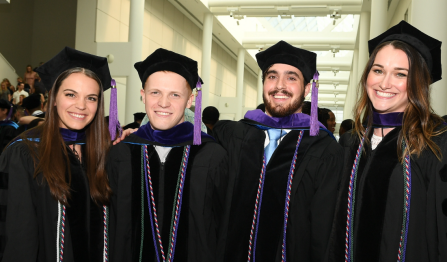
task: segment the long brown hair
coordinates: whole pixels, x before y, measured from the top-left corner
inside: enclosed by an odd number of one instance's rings
[[[368,75],[374,63],[377,53],[385,46],[389,45],[406,53],[409,63],[409,70],[407,80],[407,86],[408,104],[404,111],[402,129],[399,134],[398,143],[398,151],[399,159],[402,161],[404,155],[408,153],[418,155],[427,147],[435,154],[438,159],[442,157],[440,149],[432,139],[432,138],[447,130],[444,128],[438,129],[444,122],[433,110],[430,104],[430,85],[432,81],[428,67],[420,53],[411,46],[401,41],[394,40],[383,43],[376,47],[370,57],[366,67],[362,75],[359,87],[360,98],[356,104],[354,111],[355,124],[353,134],[355,134],[361,139],[365,131],[363,124],[364,122],[372,133],[372,117],[374,108],[371,101],[368,96],[366,86]],[[407,146],[404,153],[402,151],[402,140],[403,138]],[[369,143],[367,136],[365,140]]]
[[[44,123],[40,126],[30,130],[21,135],[22,140],[30,147],[34,161],[35,170],[34,177],[41,173],[48,186],[53,197],[65,205],[68,205],[67,200],[70,196],[71,171],[70,173],[68,152],[59,129],[60,120],[56,106],[50,106],[55,104],[57,94],[65,79],[74,73],[81,73],[95,80],[98,84],[100,88],[98,99],[98,106],[96,114],[91,123],[84,128],[86,135],[85,157],[87,173],[90,189],[91,198],[98,204],[108,204],[111,193],[106,172],[106,155],[111,145],[109,133],[104,120],[104,97],[101,83],[97,75],[93,72],[87,69],[76,67],[63,72],[56,80],[49,94],[48,107]],[[36,132],[40,137],[40,142],[36,144],[27,139]],[[69,180],[67,184],[66,177],[66,173],[68,169]]]

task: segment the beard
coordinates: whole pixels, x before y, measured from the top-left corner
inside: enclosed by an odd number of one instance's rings
[[[266,110],[272,117],[283,117],[291,115],[297,112],[302,106],[305,98],[304,95],[304,88],[303,90],[298,98],[294,99],[290,104],[284,105],[274,105],[274,103],[273,102],[268,100],[264,93],[263,98]],[[290,97],[292,97],[292,93],[289,92],[285,90],[275,90],[268,93],[269,96],[272,96],[278,93],[281,93],[286,95]]]

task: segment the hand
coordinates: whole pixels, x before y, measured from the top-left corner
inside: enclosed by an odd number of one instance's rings
[[[122,141],[123,140],[132,133],[136,132],[139,129],[137,128],[135,129],[127,129],[123,131],[121,137],[118,137],[113,143],[113,145],[115,145]]]

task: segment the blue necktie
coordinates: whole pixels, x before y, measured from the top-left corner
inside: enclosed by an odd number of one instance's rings
[[[278,141],[281,137],[281,136],[286,134],[286,132],[285,132],[280,129],[269,129],[267,130],[269,137],[269,143],[265,149],[266,161],[266,163],[268,163],[270,159],[278,145]]]

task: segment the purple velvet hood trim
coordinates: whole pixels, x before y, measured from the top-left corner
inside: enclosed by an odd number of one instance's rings
[[[403,112],[399,112],[383,114],[380,114],[376,112],[373,112],[373,126],[376,127],[393,127],[402,126],[403,118]]]
[[[63,128],[59,128],[61,134],[64,141],[66,142],[70,142],[79,141],[85,139],[85,132],[83,131],[75,131]]]
[[[153,130],[149,123],[140,127],[134,134],[139,137],[143,139],[161,144],[168,146],[173,146],[184,143],[189,141],[193,144],[194,130],[194,125],[186,121],[168,130],[158,131],[160,130]],[[212,137],[201,131],[201,138],[209,138],[214,140]]]
[[[255,110],[251,110],[246,113],[244,118],[250,120],[260,123],[262,126],[279,129],[309,129],[310,125],[310,116],[306,114],[300,113],[293,114],[285,117],[271,117],[265,114],[262,110],[257,109]],[[326,129],[324,125],[318,122],[320,129]]]

